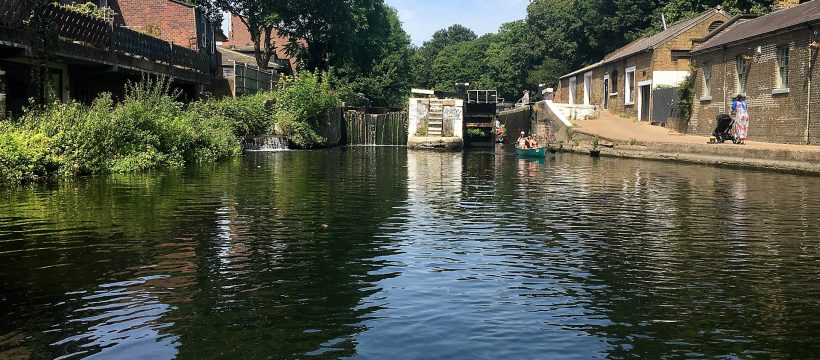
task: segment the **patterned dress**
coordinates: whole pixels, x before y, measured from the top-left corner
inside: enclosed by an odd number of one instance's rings
[[[744,142],[748,137],[748,132],[750,119],[747,108],[747,105],[745,101],[735,101],[732,105],[732,109],[736,114],[736,118],[734,128],[734,133],[736,138]]]

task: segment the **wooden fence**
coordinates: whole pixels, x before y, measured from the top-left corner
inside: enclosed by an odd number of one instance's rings
[[[51,20],[54,24],[60,37],[83,43],[90,46],[105,49],[110,49],[111,44],[112,28],[111,24],[104,20],[95,17],[70,10],[55,4],[49,4],[44,7],[42,15]]]
[[[122,27],[114,27],[111,22],[71,10],[55,3],[44,5],[42,12],[38,15],[45,17],[55,26],[58,36],[62,39],[79,43],[96,48],[145,59],[152,61],[185,68],[204,73],[212,72],[211,57],[206,53],[193,50],[167,42],[163,40]],[[26,0],[0,0],[0,26],[15,29],[25,30],[24,23],[26,12]]]
[[[257,67],[243,63],[238,63],[234,61],[233,65],[234,85],[234,96],[240,96],[246,94],[250,94],[261,91],[273,90],[277,82],[278,78],[275,72],[261,69]]]
[[[26,0],[3,0],[0,4],[0,26],[12,28],[18,28],[23,26],[24,15],[26,12]]]

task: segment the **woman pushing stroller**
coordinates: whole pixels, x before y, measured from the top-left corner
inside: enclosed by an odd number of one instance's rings
[[[721,143],[730,139],[734,144],[744,144],[748,136],[749,123],[750,121],[747,104],[743,95],[739,94],[732,98],[731,114],[735,116],[734,120],[731,115],[723,114],[718,115],[716,119],[716,127],[713,135],[717,141]]]
[[[731,109],[733,115],[735,115],[734,128],[734,134],[738,144],[745,144],[748,134],[750,119],[748,112],[748,107],[745,96],[739,93],[734,99]]]

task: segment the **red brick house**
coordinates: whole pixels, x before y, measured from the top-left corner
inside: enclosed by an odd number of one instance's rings
[[[249,32],[245,24],[237,16],[233,15],[229,21],[229,31],[227,35],[227,40],[222,42],[221,46],[228,49],[248,55],[253,56],[254,50],[254,46]],[[271,60],[271,67],[281,73],[288,74],[292,74],[298,67],[298,61],[296,57],[288,54],[285,50],[289,42],[289,37],[280,34],[275,28],[272,35],[276,49],[274,57]]]
[[[109,0],[108,4],[117,13],[114,20],[115,26],[121,26],[159,38],[171,43],[193,49],[207,52],[211,54],[215,52],[215,29],[201,9],[191,3],[175,0]]]
[[[47,85],[43,88],[34,85],[30,76],[34,54],[28,48],[28,33],[24,16],[28,2],[19,0],[0,0],[0,7],[7,10],[0,13],[0,96],[5,102],[1,106],[16,114],[26,105],[29,98],[48,95],[64,101],[72,99],[88,103],[102,92],[110,92],[117,98],[121,97],[126,81],[138,81],[146,74],[168,76],[187,99],[192,99],[207,91],[219,69],[219,60],[215,49],[214,28],[200,8],[191,5],[168,0],[97,0],[97,6],[110,6],[118,15],[113,19],[83,14],[56,3],[48,3],[36,15],[53,24],[57,33],[55,46],[49,49],[49,60],[47,64]],[[144,34],[149,24],[153,30],[153,35]]]
[[[782,143],[807,144],[820,144],[820,72],[817,68],[820,45],[820,0],[813,0],[796,5],[796,0],[787,5],[794,6],[756,18],[735,18],[723,28],[710,34],[692,52],[695,66],[694,77],[694,103],[692,117],[687,127],[690,133],[708,135],[714,130],[716,115],[729,113],[733,96],[740,94],[745,94],[751,118],[749,136],[751,140]]]

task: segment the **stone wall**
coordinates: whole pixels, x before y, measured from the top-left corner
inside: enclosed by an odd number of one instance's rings
[[[429,123],[431,111],[431,104],[439,104],[442,108],[442,115],[443,127],[446,131],[445,137],[452,137],[463,138],[463,113],[464,101],[452,99],[434,99],[413,98],[409,99],[408,114],[408,136],[412,137],[418,134],[428,134],[427,127]]]
[[[342,142],[342,129],[341,125],[343,116],[341,108],[336,108],[324,119],[326,120],[320,122],[317,131],[319,135],[327,139],[325,146],[331,147],[340,145]]]
[[[737,59],[740,55],[749,57],[745,87],[750,118],[749,140],[783,143],[804,144],[808,141],[813,144],[820,143],[820,98],[820,76],[816,70],[817,50],[812,61],[812,52],[808,46],[812,40],[812,32],[805,27],[771,36],[759,37],[722,49],[697,54],[694,59],[696,63],[693,112],[689,127],[690,132],[697,134],[710,134],[714,129],[716,115],[730,112],[731,98],[739,92],[737,76]],[[777,52],[778,47],[789,47],[789,89],[776,89],[778,65]],[[711,66],[712,71],[710,91],[706,91],[704,84],[704,66]],[[810,75],[813,84],[812,93],[808,94],[808,81]]]

